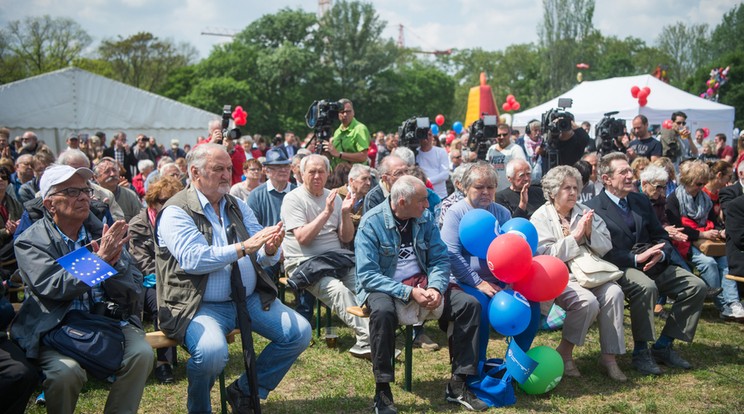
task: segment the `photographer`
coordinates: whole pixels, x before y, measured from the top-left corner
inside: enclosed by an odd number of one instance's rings
[[[582,128],[576,125],[572,119],[571,123],[572,129],[568,131],[561,132],[557,139],[558,161],[558,165],[566,165],[571,166],[581,159],[585,152],[594,150],[593,143],[586,131]]]
[[[223,129],[227,129],[224,123],[225,114],[223,114],[223,119],[217,119],[210,121],[208,129],[209,131],[209,139],[205,142],[220,144],[225,147],[231,159],[233,167],[231,181],[231,185],[234,185],[242,181],[242,169],[243,163],[247,160],[245,151],[242,145],[235,145],[235,139],[231,134],[227,134],[227,137],[223,138]]]
[[[339,111],[339,119],[342,125],[335,131],[331,141],[332,145],[324,144],[325,149],[330,156],[332,169],[341,162],[345,161],[353,163],[362,163],[367,164],[368,157],[367,152],[370,145],[371,137],[369,131],[365,125],[355,119],[355,115],[352,102],[348,99],[342,99],[338,102],[343,104],[343,110]]]
[[[498,174],[497,191],[500,191],[509,187],[509,183],[506,174],[506,164],[513,159],[526,159],[522,148],[511,142],[511,128],[506,124],[500,124],[497,126],[496,143],[490,147],[486,156],[486,161],[492,164]]]
[[[697,147],[690,141],[691,134],[690,130],[686,125],[687,116],[684,112],[678,111],[670,115],[673,122],[671,129],[662,128],[660,136],[660,140],[662,145],[662,155],[672,160],[675,164],[679,164],[682,160],[692,158],[697,158],[698,152]]]
[[[557,105],[560,109],[552,109],[542,115],[541,125],[545,138],[545,155],[542,157],[547,159],[547,168],[542,174],[546,174],[549,169],[559,165],[572,165],[579,161],[586,151],[595,151],[595,146],[585,129],[577,125],[572,114],[565,109],[572,107],[572,98],[560,98]]]

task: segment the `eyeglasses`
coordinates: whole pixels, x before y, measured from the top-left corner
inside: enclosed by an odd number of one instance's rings
[[[270,170],[286,170],[291,168],[292,167],[288,164],[284,164],[280,165],[267,165],[266,168]]]
[[[453,156],[450,158],[455,159],[459,159],[463,157],[459,156]]]
[[[253,172],[259,172],[262,170],[259,168],[249,168],[248,171]]]
[[[675,124],[684,126],[685,124],[686,126],[686,122],[684,121],[679,121],[675,122]]]
[[[406,174],[407,170],[407,168],[403,168],[405,169],[400,169],[389,174],[388,175],[395,177],[400,177]]]
[[[9,176],[5,174],[0,174],[0,180],[7,181],[9,181]]]
[[[338,112],[341,114],[346,114],[351,113],[354,111],[352,110],[343,110]]]
[[[504,134],[496,134],[496,137],[507,137],[511,134],[507,133],[502,133]]]
[[[75,188],[71,187],[63,190],[58,191],[49,195],[49,196],[58,195],[64,195],[71,198],[75,198],[79,197],[81,193],[85,193],[89,197],[93,195],[94,190],[90,187],[80,188]]]

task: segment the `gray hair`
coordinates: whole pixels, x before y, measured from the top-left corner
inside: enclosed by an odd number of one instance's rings
[[[214,119],[210,121],[208,125],[208,131],[210,131],[210,132],[216,129],[221,129],[222,120],[220,119]]]
[[[361,175],[366,172],[371,174],[370,167],[366,165],[362,164],[353,164],[348,174],[348,178],[351,179],[356,179]]]
[[[353,105],[352,101],[346,98],[343,98],[338,101],[342,106],[342,107],[346,105],[347,103],[351,106],[352,110],[354,108]]]
[[[393,203],[397,204],[398,200],[402,199],[406,200],[406,204],[410,204],[411,201],[416,193],[417,185],[421,186],[425,188],[425,184],[419,179],[411,175],[404,175],[397,180],[393,185],[390,191],[390,196]]]
[[[404,160],[409,167],[415,165],[415,156],[413,152],[410,148],[404,147],[396,147],[391,153],[391,155],[395,155]]]
[[[518,165],[522,165],[523,164],[528,166],[529,168],[529,164],[526,160],[514,158],[510,160],[507,164],[505,168],[506,177],[512,178],[514,174],[514,170]]]
[[[567,166],[557,166],[549,170],[543,177],[541,182],[545,199],[552,201],[564,183],[566,178],[570,177],[575,179],[578,187],[579,191],[583,188],[583,184],[580,172],[575,168],[571,166]]]
[[[456,185],[458,183],[462,184],[462,182],[464,175],[469,168],[471,166],[468,164],[462,164],[456,168],[455,169],[451,174],[451,177],[452,183]]]
[[[666,183],[668,180],[668,174],[664,168],[656,165],[652,164],[648,166],[641,172],[640,177],[642,183],[653,182],[662,182]]]
[[[60,154],[57,160],[57,164],[67,165],[71,165],[77,161],[89,167],[90,165],[90,161],[88,157],[85,153],[78,149],[68,149]]]
[[[469,165],[467,171],[465,172],[461,183],[464,190],[469,189],[477,179],[484,179],[496,186],[498,185],[498,174],[495,170],[492,165],[482,161],[478,161]]]
[[[20,164],[25,162],[26,163],[32,164],[33,162],[33,156],[30,154],[25,154],[18,156],[18,157],[15,162],[16,166]]]
[[[598,168],[598,173],[600,177],[604,175],[610,175],[614,172],[611,165],[612,161],[619,160],[623,160],[628,161],[628,157],[623,153],[617,152],[613,152],[603,156],[600,161]]]
[[[144,159],[137,162],[137,168],[140,172],[148,169],[154,169],[155,165],[153,161],[148,159]]]
[[[163,166],[170,163],[174,163],[174,161],[171,157],[167,156],[162,156],[158,161],[157,165],[159,170]]]
[[[167,170],[173,168],[175,168],[179,173],[180,175],[180,168],[173,162],[169,163],[167,163],[160,166],[158,170],[160,175],[162,176],[166,175]]]
[[[301,159],[300,164],[300,173],[304,175],[306,164],[312,159],[323,159],[326,171],[326,172],[330,173],[331,169],[330,166],[330,162],[328,158],[317,154],[311,154]]]
[[[531,122],[528,125],[527,130],[530,131],[533,129],[541,129],[542,125],[541,121],[536,120]]]
[[[392,161],[399,160],[407,164],[405,160],[397,155],[391,154],[382,159],[378,167],[378,171],[381,176],[389,173],[391,167]]]
[[[187,164],[187,170],[189,175],[189,179],[193,181],[195,179],[192,175],[191,167],[195,166],[197,170],[201,173],[205,171],[208,155],[210,152],[217,151],[221,151],[227,154],[227,151],[223,145],[210,143],[206,143],[197,146],[188,153],[186,158]]]

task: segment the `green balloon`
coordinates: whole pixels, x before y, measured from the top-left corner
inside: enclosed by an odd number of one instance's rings
[[[523,384],[519,384],[520,388],[528,394],[534,395],[548,392],[555,388],[562,378],[564,370],[564,365],[561,357],[555,349],[545,346],[533,348],[526,352],[527,355],[538,363],[538,365],[530,376]]]

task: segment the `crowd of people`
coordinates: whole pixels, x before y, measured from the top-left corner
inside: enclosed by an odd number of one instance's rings
[[[612,381],[628,380],[616,361],[625,354],[624,307],[628,302],[632,336],[631,366],[643,375],[662,375],[660,365],[687,370],[693,367],[673,346],[675,340],[692,342],[705,299],[712,301],[725,321],[744,321],[739,288],[726,274],[744,275],[744,226],[724,227],[744,220],[744,143],[739,139],[738,157],[722,133],[709,142],[702,128],[691,135],[683,112],[672,113],[673,127],[654,137],[644,116],[634,117],[631,130],[613,139],[611,153],[597,154],[587,122],[550,137],[539,120],[528,123],[524,135],[500,123],[482,161],[468,134],[427,136],[400,147],[398,134],[371,133],[355,116],[353,102],[344,99],[337,130],[328,141],[317,141],[311,132],[302,143],[292,131],[277,135],[270,141],[258,135],[235,138],[223,133],[220,120],[214,120],[193,148],[173,138],[168,149],[141,133],[131,147],[122,131],[107,142],[105,133],[69,135],[66,149],[55,155],[31,130],[11,141],[8,129],[0,129],[0,258],[3,288],[25,287],[21,309],[0,315],[5,336],[0,341],[0,403],[11,413],[23,413],[32,393],[40,387],[49,413],[73,413],[88,375],[78,362],[44,340],[71,310],[121,309],[106,315],[117,320],[125,338],[122,365],[113,375],[105,412],[137,412],[145,384],[151,373],[161,383],[174,383],[175,348],[152,350],[145,339],[145,321],[187,349],[188,412],[211,412],[210,391],[228,361],[227,333],[245,326],[246,310],[252,331],[270,342],[256,357],[251,369],[227,387],[227,398],[235,413],[252,413],[256,402],[274,390],[310,342],[312,313],[317,299],[329,307],[356,336],[350,355],[370,360],[375,385],[374,404],[376,413],[397,413],[390,383],[394,381],[395,329],[408,309],[427,316],[414,321],[415,345],[430,351],[441,347],[426,334],[425,319],[435,319],[448,334],[452,372],[445,388],[446,401],[480,412],[489,406],[468,388],[467,379],[480,374],[490,330],[483,304],[507,286],[489,271],[487,263],[464,248],[459,236],[460,221],[472,209],[486,209],[502,224],[514,217],[529,219],[538,232],[538,253],[557,257],[568,266],[581,255],[591,255],[615,267],[618,277],[589,285],[572,276],[563,292],[550,303],[530,302],[530,325],[512,340],[528,351],[548,311],[557,307],[565,313],[561,342],[555,345],[569,377],[582,376],[573,359],[574,347],[583,345],[594,322],[598,324],[600,351],[598,366]],[[114,274],[91,287],[70,273],[56,259],[84,247],[116,270]],[[291,307],[277,299],[277,280],[285,276],[296,297]],[[362,306],[369,317],[353,315],[348,308]],[[661,333],[655,331],[655,317],[667,318]]]

